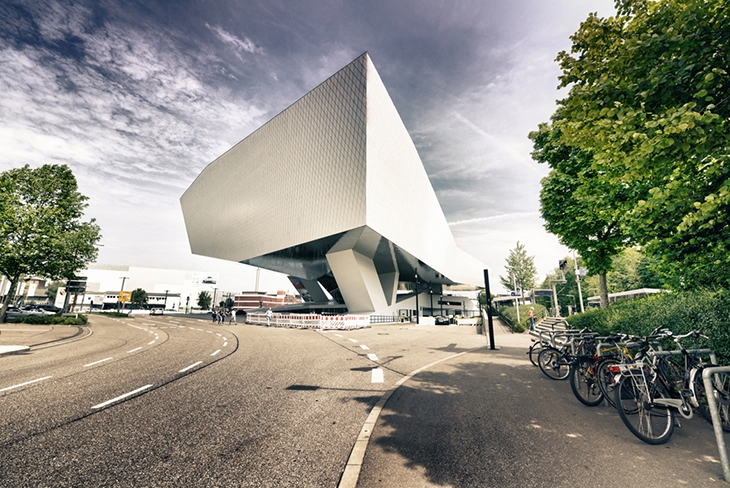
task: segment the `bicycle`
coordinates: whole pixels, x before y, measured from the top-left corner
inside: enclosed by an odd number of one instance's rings
[[[704,336],[698,331],[674,337],[674,341],[680,348],[676,351],[667,351],[655,350],[650,343],[650,339],[661,339],[671,337],[672,333],[667,331],[657,335],[647,336],[641,340],[642,353],[634,363],[623,363],[610,367],[610,371],[620,373],[614,391],[614,398],[620,417],[629,430],[638,438],[649,444],[661,444],[667,442],[672,436],[675,424],[675,410],[686,419],[692,418],[694,409],[698,410],[701,416],[709,419],[709,413],[705,407],[707,399],[702,380],[702,370],[706,365],[700,361],[700,355],[709,355],[714,360],[714,353],[708,349],[685,349],[680,341],[690,337],[696,341]],[[725,388],[729,382],[726,375],[717,375],[712,385]],[[726,407],[721,418],[723,429],[730,430],[730,417]],[[713,394],[718,398],[728,399],[727,390],[713,388]],[[671,355],[682,355],[684,359],[684,367],[671,359]]]
[[[587,340],[595,338],[596,334],[588,332],[586,328],[576,333],[572,333],[564,332],[556,335],[556,339],[559,336],[566,336],[565,342],[560,348],[550,347],[544,347],[538,355],[538,364],[542,372],[549,378],[555,380],[563,380],[568,378],[570,371],[570,366],[576,356],[587,354],[584,349]]]

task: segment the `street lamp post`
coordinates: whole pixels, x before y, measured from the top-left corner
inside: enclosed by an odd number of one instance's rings
[[[163,314],[166,309],[166,307],[168,295],[169,290],[165,290],[165,296],[163,304]]]
[[[417,268],[414,268],[415,277],[416,309],[416,324],[420,326],[420,322],[419,315],[420,317],[419,305],[419,301],[418,294],[419,292]]]

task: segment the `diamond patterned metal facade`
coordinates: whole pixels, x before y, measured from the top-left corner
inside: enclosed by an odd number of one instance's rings
[[[319,283],[354,313],[385,313],[396,308],[396,292],[398,281],[414,281],[416,269],[421,280],[437,284],[480,283],[484,265],[458,249],[414,145],[367,53],[363,54],[207,166],[180,199],[192,253],[246,263],[298,277],[313,286]]]

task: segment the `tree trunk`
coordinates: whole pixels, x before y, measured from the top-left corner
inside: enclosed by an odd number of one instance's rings
[[[14,298],[17,287],[21,277],[17,277],[11,278],[10,286],[3,302],[2,307],[0,310],[0,323],[5,323],[7,309],[9,308],[10,299]]]
[[[607,282],[607,277],[606,273],[600,273],[599,276],[599,286],[600,302],[601,308],[607,308],[609,303],[608,297]]]

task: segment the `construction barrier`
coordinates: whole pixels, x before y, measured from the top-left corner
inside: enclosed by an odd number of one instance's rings
[[[309,314],[286,314],[274,313],[271,318],[269,325],[279,327],[321,329],[354,329],[368,327],[370,326],[370,319],[369,315],[335,315],[331,316],[327,315]],[[248,313],[246,316],[246,321],[251,324],[262,325],[267,325],[267,318],[265,313]]]

